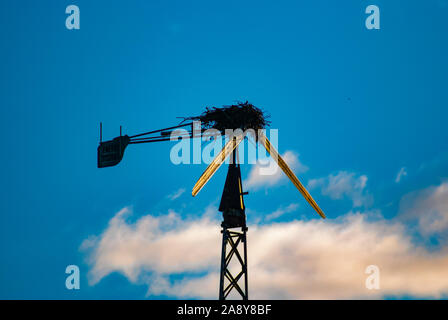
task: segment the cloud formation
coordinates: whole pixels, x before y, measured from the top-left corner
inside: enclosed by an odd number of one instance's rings
[[[212,224],[206,214],[201,220],[188,221],[180,219],[176,212],[170,211],[166,216],[154,217],[150,215],[143,216],[134,223],[128,223],[127,219],[131,213],[130,208],[122,208],[109,222],[107,229],[98,237],[90,237],[81,244],[81,249],[90,252],[88,261],[93,267],[89,274],[89,283],[94,284],[112,272],[119,272],[123,274],[132,282],[136,282],[144,271],[149,271],[161,275],[194,271],[201,271],[217,264],[215,254],[211,252],[210,248],[219,248],[220,240],[212,235],[219,232],[219,227],[217,223]]]
[[[401,181],[402,177],[407,176],[408,173],[407,172],[405,167],[402,167],[397,174],[395,181],[395,183],[399,183]]]
[[[296,203],[291,203],[291,204],[285,207],[281,207],[276,210],[273,212],[267,215],[266,215],[265,219],[266,221],[270,221],[278,218],[284,215],[284,214],[296,211],[299,205]]]
[[[400,217],[403,218],[417,221],[419,229],[422,234],[427,235],[445,232],[448,228],[448,182],[445,182],[437,186],[431,186],[422,190],[410,193],[404,196],[400,202]]]
[[[448,293],[448,252],[446,248],[436,251],[416,245],[407,234],[405,226],[397,220],[393,221],[380,218],[370,222],[368,213],[351,212],[335,220],[296,221],[266,225],[250,225],[248,234],[250,293],[251,299],[323,299],[376,298],[406,295],[438,298]],[[217,298],[217,293],[221,238],[218,221],[213,220],[207,214],[194,220],[182,219],[174,212],[158,217],[144,216],[133,222],[127,221],[131,211],[126,208],[115,214],[104,232],[98,236],[88,238],[80,248],[88,253],[90,267],[89,276],[90,284],[95,284],[112,272],[120,272],[134,283],[147,283],[149,295],[165,295],[181,298]],[[366,277],[365,270],[371,264],[380,268],[380,290],[368,290],[365,285]],[[418,205],[435,199],[442,201],[447,186],[443,185],[417,195]],[[180,280],[171,280],[170,275],[181,274]]]
[[[283,172],[278,166],[273,159],[269,157],[268,159],[268,163],[266,164],[259,162],[253,166],[247,178],[244,182],[245,188],[258,189],[262,187],[271,187],[287,180],[286,176]],[[282,157],[288,165],[295,173],[296,175],[308,171],[308,167],[301,163],[299,159],[299,155],[292,151],[286,151],[282,156]],[[262,174],[268,168],[273,168],[273,174]]]
[[[345,196],[353,201],[353,207],[369,206],[372,202],[372,197],[366,190],[366,185],[368,179],[366,175],[356,175],[354,172],[340,171],[336,174],[331,174],[327,177],[315,179],[311,179],[308,184],[308,188],[311,189],[319,188],[322,194],[328,196],[332,199],[343,199]]]
[[[185,188],[181,188],[171,194],[168,195],[167,198],[173,201],[174,200],[178,199],[184,192],[185,194],[186,189]]]

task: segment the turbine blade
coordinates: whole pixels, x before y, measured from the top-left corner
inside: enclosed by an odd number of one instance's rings
[[[307,201],[321,217],[325,219],[326,217],[322,210],[320,208],[312,197],[299,180],[286,163],[283,159],[278,153],[278,152],[272,145],[268,139],[264,134],[265,133],[259,132],[259,140],[271,156],[276,161],[279,166],[288,177],[293,183]]]
[[[245,136],[242,134],[234,137],[229,140],[221,151],[209,165],[202,175],[200,177],[194,186],[192,192],[192,196],[196,196],[218,169],[225,161],[226,159],[232,152],[241,142]]]

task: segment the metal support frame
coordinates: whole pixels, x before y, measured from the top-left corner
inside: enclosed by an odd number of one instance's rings
[[[247,256],[247,227],[243,227],[241,232],[229,230],[225,225],[222,230],[223,237],[222,246],[221,266],[220,279],[220,283],[219,300],[225,300],[234,288],[241,296],[243,300],[248,300],[248,279]],[[232,274],[228,268],[231,261],[236,258],[242,269],[235,275]],[[243,254],[242,256],[237,246],[241,243],[243,246]],[[244,287],[240,286],[241,278],[244,278]]]

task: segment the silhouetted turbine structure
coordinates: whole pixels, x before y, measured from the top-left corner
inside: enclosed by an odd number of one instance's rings
[[[201,120],[202,127],[199,131],[193,127],[193,122],[182,124],[172,127],[147,132],[131,136],[121,135],[120,127],[120,136],[108,141],[102,142],[102,127],[100,123],[100,144],[98,148],[98,167],[102,168],[116,165],[122,160],[124,151],[129,144],[135,144],[167,141],[171,140],[170,136],[176,129],[187,128],[180,136],[184,138],[201,138],[207,129],[213,128],[226,135],[226,129],[242,129],[237,133],[232,134],[222,150],[209,165],[193,187],[192,195],[196,196],[219,168],[230,156],[228,170],[219,208],[223,215],[223,220],[221,224],[222,242],[219,293],[219,300],[225,300],[234,289],[244,300],[248,299],[247,237],[247,232],[244,196],[248,193],[243,191],[242,185],[240,165],[237,160],[237,147],[247,135],[247,129],[253,129],[255,142],[259,142],[267,151],[308,202],[321,217],[326,217],[320,208],[265,135],[263,130],[268,123],[262,111],[246,102],[220,108],[208,108],[201,116],[184,118],[184,120]],[[239,269],[236,273],[230,271],[231,263],[236,263]],[[244,278],[244,287],[240,284]]]

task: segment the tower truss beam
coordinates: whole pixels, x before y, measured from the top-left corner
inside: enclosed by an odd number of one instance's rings
[[[242,231],[236,231],[230,230],[223,224],[222,234],[223,234],[221,263],[220,282],[219,300],[226,300],[232,290],[236,290],[243,300],[248,300],[248,284],[247,251],[247,227],[242,227]],[[232,261],[236,261],[239,267],[237,273],[234,274],[230,271],[229,266]],[[242,252],[240,252],[239,245],[242,244]]]

